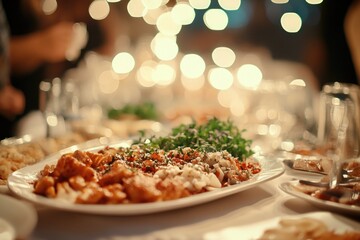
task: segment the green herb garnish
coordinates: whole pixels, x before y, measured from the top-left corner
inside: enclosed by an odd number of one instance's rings
[[[111,119],[120,119],[122,116],[127,115],[132,115],[138,118],[138,119],[142,119],[157,120],[158,118],[158,114],[155,105],[151,102],[143,102],[145,103],[135,104],[127,104],[121,108],[117,109],[113,108],[108,110],[108,117]]]
[[[145,144],[149,148],[158,148],[166,151],[179,148],[190,147],[199,151],[207,152],[228,151],[232,156],[237,157],[240,161],[245,159],[253,154],[251,147],[252,140],[247,140],[242,137],[242,133],[246,130],[240,130],[230,120],[222,121],[216,118],[212,118],[205,123],[200,125],[195,122],[187,125],[183,124],[172,129],[171,133],[163,137],[152,137],[147,139],[146,143],[144,139],[141,138],[133,144]]]

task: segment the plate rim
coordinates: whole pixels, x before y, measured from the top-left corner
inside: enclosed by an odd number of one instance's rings
[[[90,204],[79,204],[71,203],[65,200],[64,201],[51,199],[32,193],[32,184],[23,178],[27,176],[34,178],[39,171],[47,164],[54,164],[65,151],[60,151],[44,159],[44,160],[33,165],[27,166],[14,172],[9,176],[7,184],[10,191],[11,192],[21,198],[34,203],[52,208],[75,212],[80,212],[93,214],[110,215],[140,215],[177,209],[193,206],[212,201],[241,192],[267,181],[269,181],[282,175],[285,171],[283,164],[275,158],[273,158],[263,156],[257,159],[262,165],[264,169],[253,178],[247,181],[212,191],[202,193],[178,199],[158,202],[131,204],[114,204],[110,205]],[[107,144],[86,149],[82,151],[94,151],[102,149],[107,146],[117,146],[130,144],[128,139],[114,144]]]
[[[348,212],[353,214],[356,213],[360,213],[360,207],[358,207],[354,205],[348,205],[330,201],[319,199],[311,196],[298,190],[294,189],[294,184],[299,182],[297,181],[299,180],[292,180],[290,181],[283,182],[278,185],[278,186],[281,190],[288,194],[293,196],[304,200],[314,205],[319,206],[322,208],[330,208],[338,210],[344,210]]]

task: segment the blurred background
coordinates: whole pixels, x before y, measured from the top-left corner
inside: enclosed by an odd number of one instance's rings
[[[42,0],[36,9],[42,17],[40,27],[45,28],[53,24],[51,20],[73,14],[72,18],[74,25],[72,43],[67,52],[67,68],[51,68],[39,80],[51,83],[46,89],[40,89],[39,95],[51,91],[51,95],[46,95],[45,107],[40,112],[49,111],[66,120],[84,120],[97,123],[105,118],[119,119],[117,115],[125,108],[134,110],[135,105],[151,112],[145,117],[171,126],[195,119],[201,121],[210,116],[233,119],[256,142],[259,138],[259,148],[264,151],[288,147],[287,139],[303,138],[305,134],[316,134],[318,92],[325,83],[337,81],[358,83],[343,32],[343,20],[351,1],[335,4],[328,0],[132,0],[100,0],[86,1]],[[20,136],[37,132],[27,117],[35,109],[30,109],[18,123],[16,134]],[[110,36],[111,51],[82,51],[88,44],[103,40]],[[94,33],[91,27],[94,21],[99,23],[107,21],[105,34]],[[16,28],[16,21],[8,18],[10,29]],[[82,128],[85,124],[73,122],[73,128]],[[3,1],[5,9],[12,5],[7,1]],[[113,133],[118,131],[103,123]],[[81,14],[75,11],[82,8]]]

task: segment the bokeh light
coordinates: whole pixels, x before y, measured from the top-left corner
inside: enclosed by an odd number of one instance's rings
[[[241,85],[246,88],[256,90],[259,86],[262,80],[263,76],[261,70],[256,66],[252,64],[244,64],[238,69],[237,74],[237,78],[240,84]]]
[[[113,93],[118,89],[119,85],[119,80],[115,77],[113,72],[111,71],[105,71],[99,76],[98,83],[98,84],[100,92],[107,94],[109,94]]]
[[[176,22],[179,24],[184,25],[188,25],[192,23],[194,21],[195,17],[195,12],[193,8],[187,3],[178,3],[172,8],[171,13],[174,20]]]
[[[112,63],[112,67],[114,71],[115,72],[121,74],[128,73],[132,71],[135,65],[135,60],[133,56],[130,53],[126,52],[122,52],[120,53],[119,53],[113,58]]]
[[[324,1],[322,0],[306,0],[306,2],[312,5],[315,5],[320,4]]]
[[[306,87],[306,84],[304,80],[302,79],[295,79],[291,81],[289,85],[291,86]]]
[[[127,8],[129,15],[136,18],[137,17],[142,17],[146,14],[147,10],[143,4],[141,0],[130,0],[127,5]]]
[[[154,70],[156,66],[157,65],[155,61],[154,61],[149,60],[142,63],[137,72],[136,78],[138,83],[143,87],[147,87],[147,88],[155,86],[156,83],[152,77],[153,75]]]
[[[213,68],[209,70],[208,77],[210,85],[216,89],[220,90],[224,90],[228,89],[232,86],[233,82],[233,76],[231,72],[227,69],[223,68]]]
[[[234,116],[238,116],[238,117],[242,116],[243,117],[242,119],[244,120],[244,116],[248,109],[250,104],[249,102],[249,98],[244,97],[242,98],[238,95],[232,99],[230,107],[230,111]]]
[[[157,64],[153,72],[152,73],[152,78],[156,84],[160,85],[161,86],[166,86],[172,84],[175,80],[176,74],[175,69],[171,66],[167,64],[160,63],[158,64]]]
[[[146,7],[144,8],[151,9],[155,9],[159,8],[162,4],[162,0],[141,0],[143,4]]]
[[[105,0],[95,0],[90,4],[89,9],[89,13],[92,18],[96,20],[100,20],[104,19],[109,15],[110,11],[110,7],[107,1]]]
[[[210,9],[205,12],[204,17],[203,15],[205,25],[211,30],[217,31],[224,30],[226,27],[228,23],[228,17],[225,11],[221,9]]]
[[[56,11],[57,7],[57,0],[44,0],[42,4],[42,11],[43,11],[45,15],[50,15]]]
[[[241,4],[241,0],[218,0],[219,5],[223,8],[223,9],[228,10],[230,11],[239,9]]]
[[[235,62],[236,58],[236,56],[233,50],[229,48],[225,47],[218,47],[214,49],[212,53],[212,58],[215,64],[220,67],[230,67]]]
[[[179,33],[181,29],[182,26],[176,22],[174,20],[171,15],[171,12],[166,12],[162,14],[161,14],[158,19],[156,23],[157,28],[159,31],[160,32],[165,35],[175,35]]]
[[[270,1],[276,4],[284,4],[289,2],[289,0],[272,0]]]
[[[211,0],[189,0],[190,5],[194,8],[197,9],[206,9],[210,6],[211,2]]]
[[[204,87],[205,83],[205,76],[203,75],[199,76],[201,77],[193,78],[189,78],[183,75],[181,77],[181,82],[184,88],[190,91],[195,91],[199,90]]]
[[[179,50],[179,48],[176,42],[176,37],[174,36],[166,36],[160,33],[158,33],[154,38],[151,43],[151,48],[153,52],[159,59],[164,60],[170,60],[174,59],[177,55]]]
[[[152,25],[156,25],[157,20],[159,17],[164,11],[160,6],[160,8],[148,10],[144,12],[146,13],[143,15],[143,19],[147,24]]]
[[[301,17],[296,13],[292,12],[287,12],[289,13],[284,13],[280,19],[282,28],[287,32],[291,33],[295,33],[299,31],[301,29],[302,23]]]
[[[188,55],[184,55],[180,63],[180,69],[183,75],[184,75],[189,78],[196,78],[200,77],[204,73],[206,66],[205,62],[202,57],[196,54],[186,54]]]
[[[219,91],[218,95],[217,96],[218,100],[220,105],[227,108],[230,108],[233,101],[233,100],[237,98],[237,91],[233,88],[228,89]]]

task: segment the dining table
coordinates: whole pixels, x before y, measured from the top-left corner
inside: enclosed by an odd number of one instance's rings
[[[284,167],[283,173],[274,178],[240,192],[211,201],[165,211],[129,215],[109,214],[97,214],[63,210],[30,203],[36,210],[37,221],[35,226],[28,238],[30,240],[43,240],[47,239],[56,240],[70,239],[83,240],[96,239],[100,240],[135,239],[235,239],[247,239],[248,234],[260,236],[265,227],[262,223],[284,218],[300,216],[308,214],[331,214],[332,218],[325,219],[329,221],[340,219],[346,223],[351,223],[353,229],[360,230],[360,215],[356,212],[352,212],[330,209],[325,206],[318,206],[299,198],[289,195],[279,188],[280,184],[298,178]],[[4,193],[25,202],[11,192]]]

